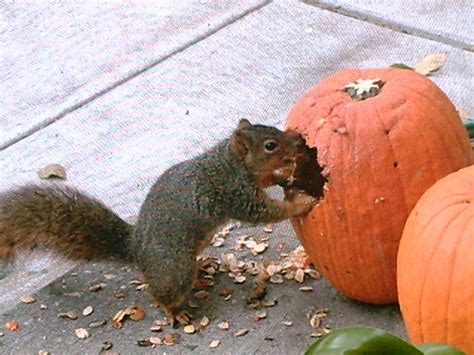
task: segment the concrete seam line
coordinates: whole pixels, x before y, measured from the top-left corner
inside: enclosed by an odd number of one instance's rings
[[[104,95],[118,87],[130,81],[172,57],[184,51],[194,45],[210,37],[221,30],[252,13],[261,9],[273,1],[269,0],[263,0],[262,2],[254,6],[235,16],[232,16],[211,30],[201,34],[192,40],[187,42],[166,54],[161,58],[145,65],[119,80],[111,84],[103,89],[71,106],[58,114],[27,130],[23,133],[9,140],[5,143],[0,145],[0,152],[20,141],[29,137],[52,124]]]
[[[345,8],[341,5],[336,5],[320,0],[300,0],[305,4],[329,11],[348,17],[365,22],[366,22],[401,33],[429,40],[437,42],[470,52],[472,44],[446,37],[442,35],[435,34],[425,30],[411,26],[405,25],[399,22],[387,20],[375,15],[352,9]]]

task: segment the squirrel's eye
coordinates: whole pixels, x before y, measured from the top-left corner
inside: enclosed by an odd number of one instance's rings
[[[278,143],[274,141],[267,141],[264,146],[266,151],[268,152],[272,152],[278,147]]]

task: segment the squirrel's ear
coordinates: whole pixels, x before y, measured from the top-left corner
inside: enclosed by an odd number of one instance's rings
[[[229,145],[231,150],[235,153],[241,156],[245,156],[250,149],[250,143],[247,138],[245,134],[244,134],[238,130],[237,130],[231,135]]]
[[[236,129],[237,131],[242,129],[250,127],[252,124],[246,119],[241,119],[239,122],[239,123]]]

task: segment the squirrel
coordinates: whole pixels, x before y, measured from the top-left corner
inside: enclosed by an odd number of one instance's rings
[[[18,249],[47,246],[70,258],[78,260],[99,260],[114,259],[137,264],[147,283],[154,302],[162,308],[167,316],[175,321],[180,306],[191,291],[198,272],[197,256],[209,245],[214,231],[231,219],[254,223],[270,223],[306,214],[316,204],[316,198],[298,189],[292,191],[291,184],[297,165],[306,158],[304,141],[298,133],[289,131],[285,132],[269,126],[254,124],[243,118],[229,138],[222,141],[209,150],[200,155],[170,167],[155,181],[142,205],[135,225],[128,224],[99,201],[73,188],[57,185],[28,185],[8,191],[0,195],[0,260],[9,260]],[[287,188],[285,200],[271,199],[263,189],[273,185],[279,185]]]

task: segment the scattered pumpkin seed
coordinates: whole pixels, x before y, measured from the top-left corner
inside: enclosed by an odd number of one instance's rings
[[[264,232],[267,233],[272,233],[273,231],[273,226],[271,223],[266,225],[265,226],[263,229]]]
[[[85,339],[89,337],[89,334],[87,330],[83,328],[79,328],[75,330],[75,332],[76,336],[80,339]]]
[[[240,330],[233,335],[236,337],[238,337],[246,335],[249,331],[249,329],[245,329],[245,328]]]
[[[161,332],[162,330],[162,326],[157,324],[155,324],[150,327],[150,331],[155,332]]]
[[[168,334],[163,337],[163,343],[166,345],[174,345],[176,339],[175,335],[172,334]]]
[[[93,313],[94,310],[92,306],[88,306],[84,308],[82,312],[83,316],[87,316]]]
[[[220,340],[214,339],[216,340],[212,340],[210,343],[209,347],[211,348],[215,348],[219,346],[220,344]]]
[[[161,338],[159,337],[154,336],[149,338],[149,342],[153,345],[162,345],[163,342]]]
[[[37,301],[36,300],[34,297],[27,295],[20,297],[20,301],[25,304],[31,304]]]
[[[89,327],[92,328],[97,328],[102,326],[106,324],[107,322],[107,320],[98,320],[100,321],[96,321],[89,323]]]
[[[195,298],[200,299],[204,299],[208,297],[210,293],[208,291],[204,290],[199,290],[201,291],[196,292],[194,295]]]
[[[184,332],[188,334],[192,334],[195,333],[195,329],[194,325],[186,325],[183,329]]]
[[[106,341],[102,343],[101,347],[101,351],[105,351],[110,350],[113,346],[113,345],[110,341]]]
[[[210,319],[206,316],[205,316],[201,319],[200,324],[201,326],[205,327],[209,325],[210,321]]]
[[[63,318],[68,318],[72,320],[76,320],[79,316],[78,312],[74,311],[69,311],[67,312],[60,313],[59,312],[58,317]]]
[[[92,292],[97,292],[99,290],[103,289],[108,284],[104,283],[100,283],[93,285],[88,288],[89,291]]]
[[[219,324],[217,325],[219,329],[224,330],[228,330],[229,328],[229,323],[224,321],[224,322],[217,323]]]

